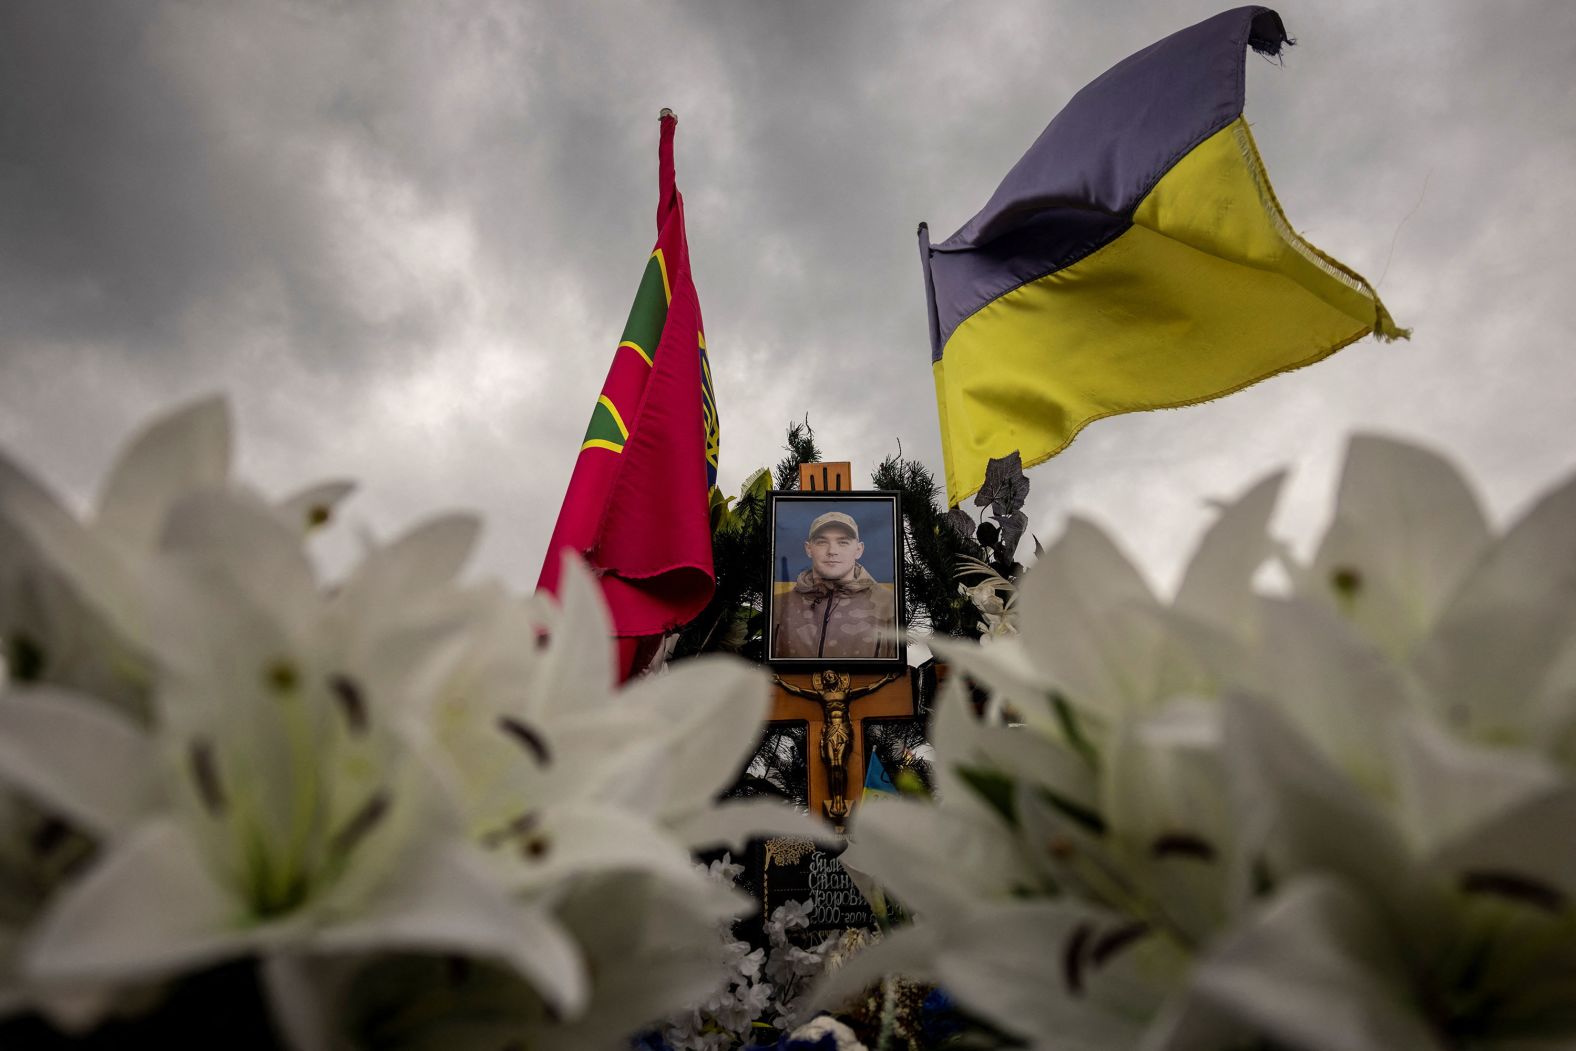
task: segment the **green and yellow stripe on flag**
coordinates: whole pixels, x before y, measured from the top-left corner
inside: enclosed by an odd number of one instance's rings
[[[629,437],[628,421],[637,413],[654,361],[654,356],[665,326],[671,294],[665,259],[659,247],[648,259],[602,391],[594,407],[581,448],[621,453]]]
[[[661,336],[671,298],[671,288],[663,253],[660,248],[652,252],[644,272],[619,344],[620,349],[630,349],[649,366],[653,364],[653,355]]]
[[[1315,362],[1364,336],[1403,337],[1368,282],[1295,234],[1273,192],[1243,114],[1245,50],[1277,57],[1289,42],[1278,14],[1263,7],[1243,7],[1208,19],[1131,56],[1077,93],[1007,176],[985,208],[951,238],[931,246],[925,225],[920,231],[949,504],[979,489],[989,460],[1019,451],[1026,467],[1057,454],[1091,421],[1119,413],[1180,406],[1220,397],[1279,373]]]

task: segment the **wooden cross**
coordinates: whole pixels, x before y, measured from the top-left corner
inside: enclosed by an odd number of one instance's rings
[[[810,809],[842,830],[852,805],[865,784],[865,721],[874,718],[915,717],[916,710],[910,677],[906,670],[897,673],[856,675],[828,670],[777,675],[770,722],[807,722],[808,793]]]
[[[799,466],[799,487],[801,492],[828,491],[847,491],[851,489],[851,462],[847,461],[802,463]]]
[[[865,777],[865,719],[916,716],[915,694],[907,668],[891,674],[849,674],[827,669],[776,676],[770,722],[807,722],[808,795],[811,813],[824,817],[841,831],[854,801],[862,790]],[[799,489],[804,492],[837,492],[851,489],[851,462],[840,461],[799,464]]]

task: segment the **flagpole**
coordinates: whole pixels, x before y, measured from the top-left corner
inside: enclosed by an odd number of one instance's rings
[[[933,362],[941,356],[941,343],[933,277],[931,263],[931,247],[927,222],[919,222],[917,230],[917,234],[924,278],[927,303],[927,318],[932,351]]]

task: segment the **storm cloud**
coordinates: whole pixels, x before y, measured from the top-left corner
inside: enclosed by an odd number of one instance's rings
[[[677,166],[722,418],[724,488],[777,459],[785,423],[808,415],[828,456],[851,459],[860,477],[898,447],[940,469],[940,455],[914,225],[924,218],[940,236],[963,224],[1070,94],[1126,54],[1219,9],[1204,3],[574,3],[234,3],[14,0],[0,7],[0,445],[85,502],[116,444],[146,415],[214,390],[228,394],[237,413],[242,472],[276,492],[325,476],[359,480],[351,521],[382,536],[442,508],[475,508],[488,520],[479,570],[531,586],[586,423],[654,234],[657,109],[678,111]],[[1316,529],[1347,434],[1368,429],[1424,440],[1468,464],[1500,519],[1575,465],[1576,171],[1576,6],[1454,3],[1294,3],[1279,8],[1297,44],[1278,65],[1250,54],[1247,113],[1290,220],[1313,242],[1374,280],[1411,342],[1355,345],[1327,361],[1206,406],[1101,421],[1032,475],[1032,527],[1048,541],[1071,512],[1099,519],[1163,582],[1173,579],[1214,498],[1232,495],[1276,465],[1296,468],[1280,526],[1298,540]]]

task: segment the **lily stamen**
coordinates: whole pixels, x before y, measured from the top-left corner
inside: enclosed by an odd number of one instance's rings
[[[1069,993],[1078,997],[1083,993],[1082,970],[1084,949],[1093,933],[1093,926],[1085,921],[1076,927],[1065,945],[1063,956],[1064,982]]]
[[[527,724],[510,716],[500,716],[498,720],[498,728],[529,751],[541,766],[548,766],[551,761],[551,752],[545,740],[537,731]]]
[[[380,791],[371,796],[367,801],[334,836],[331,842],[332,851],[342,855],[347,854],[377,826],[389,811],[390,799],[386,792]]]
[[[1466,894],[1487,894],[1515,901],[1555,914],[1563,912],[1568,904],[1566,896],[1558,889],[1536,880],[1514,873],[1494,871],[1477,871],[1463,874],[1460,880],[1460,889]]]
[[[227,800],[219,777],[212,745],[204,741],[192,741],[188,755],[192,776],[200,798],[211,816],[222,817],[227,808]]]
[[[1175,832],[1163,834],[1155,839],[1150,849],[1151,856],[1158,858],[1170,856],[1184,856],[1211,863],[1218,857],[1214,846],[1204,839],[1191,833]]]
[[[540,826],[540,814],[531,810],[512,820],[504,826],[482,835],[479,840],[485,848],[494,849],[510,839],[523,839],[535,831]]]
[[[1135,922],[1118,927],[1101,936],[1090,951],[1090,961],[1097,966],[1102,966],[1123,949],[1139,941],[1151,932],[1150,924],[1140,921]]]
[[[329,683],[350,733],[359,736],[365,734],[370,724],[366,703],[359,687],[349,676],[336,674],[330,677]]]
[[[263,680],[266,687],[275,694],[284,695],[295,691],[300,681],[300,675],[296,667],[289,659],[281,657],[269,663],[263,671]]]

